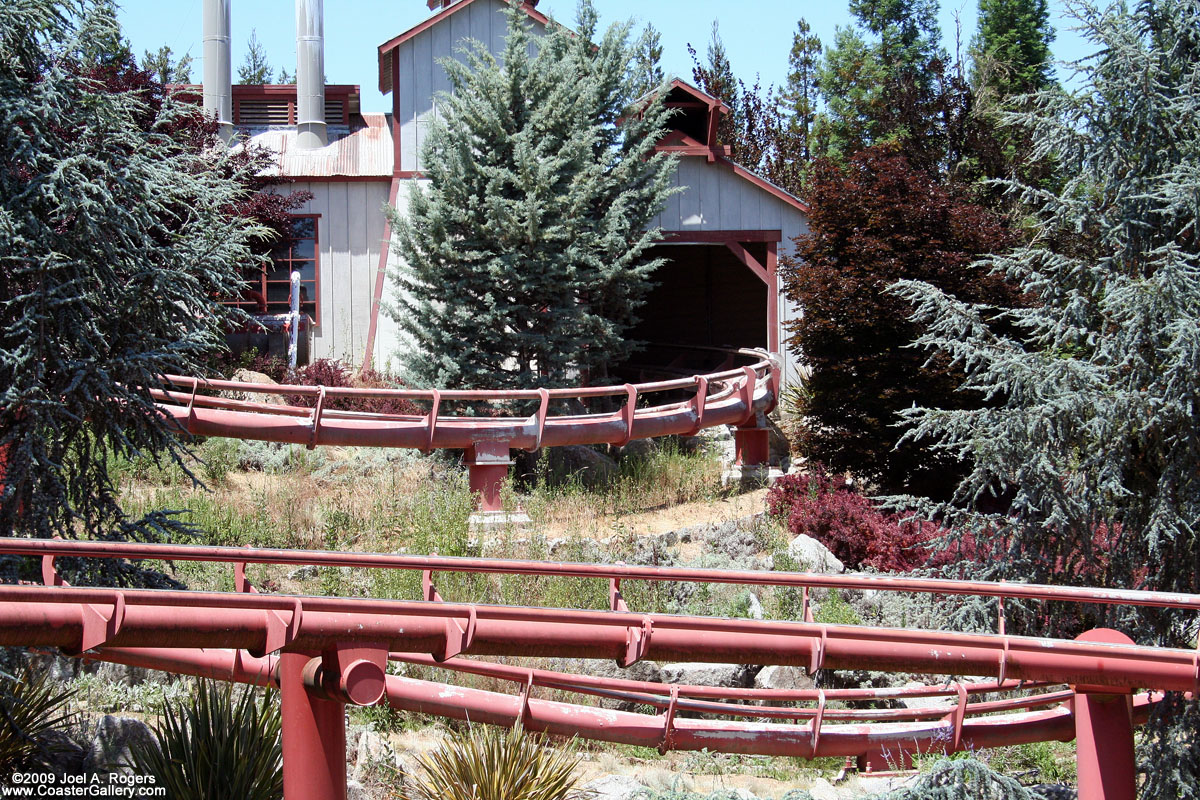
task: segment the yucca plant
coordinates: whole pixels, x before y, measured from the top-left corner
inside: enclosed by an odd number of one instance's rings
[[[46,672],[34,673],[26,666],[19,677],[0,672],[0,776],[8,775],[17,770],[43,765],[50,752],[44,737],[47,733],[67,723],[71,719],[65,705],[75,692],[59,690],[48,678]]]
[[[464,732],[455,734],[438,749],[421,759],[412,786],[402,791],[401,800],[569,800],[587,797],[586,793],[576,790],[574,772],[580,760],[574,744],[559,749],[549,746],[544,737],[528,735],[519,724],[508,730],[476,725]]]
[[[156,732],[159,747],[146,743],[132,749],[133,765],[140,773],[155,776],[157,786],[165,787],[171,800],[279,800],[283,797],[281,719],[278,705],[270,693],[256,699],[253,688],[248,687],[236,695],[229,684],[219,687],[201,680],[194,702],[189,705],[166,704]]]

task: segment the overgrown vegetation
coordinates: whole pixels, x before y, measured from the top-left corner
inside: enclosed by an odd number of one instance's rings
[[[141,774],[153,776],[156,786],[164,787],[172,800],[281,800],[283,793],[281,719],[277,702],[273,692],[258,693],[250,686],[234,691],[231,684],[216,685],[199,680],[195,697],[190,702],[166,705],[156,731],[157,743],[135,743],[132,752],[134,768]]]
[[[933,539],[946,533],[938,525],[882,510],[871,500],[863,495],[841,475],[831,476],[821,464],[815,464],[807,473],[786,475],[776,481],[767,495],[768,512],[784,520],[791,535],[807,535],[824,544],[848,569],[855,570],[866,567],[885,572],[906,572],[926,565],[931,553],[927,547]]]
[[[573,746],[553,747],[541,736],[527,734],[519,725],[507,730],[489,725],[472,725],[462,732],[454,733],[439,749],[420,760],[417,775],[411,776],[413,785],[400,796],[405,800],[582,800],[588,795],[575,790],[576,779],[573,774],[580,760]]]
[[[36,672],[24,667],[20,675],[15,676],[0,672],[0,775],[7,777],[16,771],[45,767],[53,755],[54,745],[47,735],[66,726],[70,718],[68,704],[74,692],[57,684],[44,672]]]

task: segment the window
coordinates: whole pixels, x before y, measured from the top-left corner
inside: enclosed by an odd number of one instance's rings
[[[263,270],[256,270],[246,275],[248,287],[236,304],[253,314],[284,314],[290,312],[290,276],[293,271],[300,272],[300,311],[312,319],[313,324],[320,324],[319,309],[319,262],[318,215],[294,215],[292,219],[291,236],[278,244],[270,254],[271,264]]]

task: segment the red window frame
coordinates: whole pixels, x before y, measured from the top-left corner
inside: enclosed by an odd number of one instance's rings
[[[271,266],[246,273],[247,290],[242,297],[232,302],[253,314],[265,314],[285,314],[290,312],[290,276],[293,269],[301,272],[301,296],[300,311],[311,319],[313,325],[320,325],[320,257],[319,214],[292,214],[293,236],[277,244],[270,254]]]

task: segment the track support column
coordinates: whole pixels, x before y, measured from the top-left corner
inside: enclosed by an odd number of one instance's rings
[[[279,681],[281,696],[284,800],[346,800],[346,734],[344,706],[340,703],[320,698],[305,686],[304,670],[313,655],[302,653],[279,653]]]
[[[1073,685],[1079,797],[1091,800],[1136,800],[1136,768],[1134,747],[1131,691],[1106,687]],[[1100,642],[1114,644],[1135,644],[1130,638],[1115,630],[1103,628],[1086,632],[1078,637],[1079,641]]]
[[[735,434],[735,464],[744,468],[768,466],[770,457],[769,442],[769,430],[765,427],[751,426],[737,428]]]
[[[476,443],[466,451],[466,462],[468,466],[470,489],[477,495],[477,510],[484,513],[501,511],[501,487],[508,474],[508,469],[512,463],[508,442],[485,441]]]

